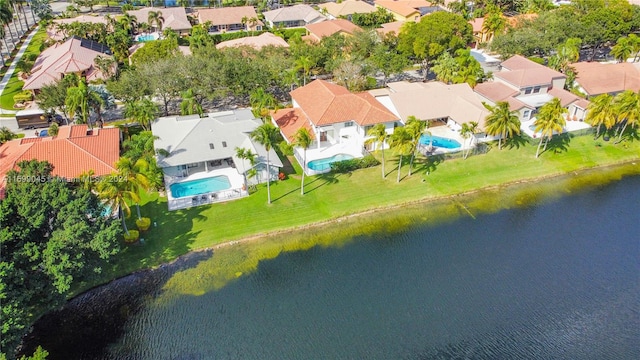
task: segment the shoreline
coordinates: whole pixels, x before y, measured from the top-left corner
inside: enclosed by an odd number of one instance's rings
[[[397,204],[377,207],[354,213],[337,217],[331,219],[253,235],[243,237],[239,239],[225,241],[212,246],[191,250],[178,256],[173,260],[149,267],[143,268],[137,270],[85,289],[69,298],[68,301],[89,291],[109,284],[117,280],[133,275],[153,270],[176,263],[186,256],[204,252],[211,252],[215,254],[215,250],[242,244],[248,244],[280,235],[289,235],[299,231],[319,228],[323,226],[360,218],[380,212],[389,210],[400,209],[404,207],[426,204],[466,197],[480,193],[519,185],[535,183],[543,180],[560,178],[564,176],[574,175],[578,176],[586,172],[598,169],[605,170],[626,166],[638,166],[636,174],[627,173],[622,176],[636,175],[640,174],[640,158],[594,166],[585,167],[567,172],[557,173],[511,181],[499,184],[482,187],[453,194],[425,197],[411,201],[407,201]],[[462,206],[468,214],[473,217],[469,210]],[[609,170],[604,172],[610,174]]]

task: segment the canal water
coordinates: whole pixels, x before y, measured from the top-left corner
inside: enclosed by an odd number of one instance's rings
[[[400,231],[383,231],[295,251],[261,254],[258,261],[248,252],[234,255],[234,247],[190,255],[157,270],[133,275],[89,292],[71,301],[64,309],[41,318],[26,341],[27,347],[41,344],[51,352],[50,359],[640,359],[640,176],[633,176],[605,185],[595,186],[554,199],[515,206],[493,213],[482,213],[467,205],[455,220],[412,226]],[[229,259],[217,267],[210,264],[227,255]],[[433,209],[426,203],[423,212],[428,215]]]

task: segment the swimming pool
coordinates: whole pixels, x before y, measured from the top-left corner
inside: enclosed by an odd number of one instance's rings
[[[346,154],[337,154],[332,157],[314,160],[309,162],[307,165],[308,168],[315,171],[325,171],[331,169],[331,163],[340,161],[353,159],[354,157],[350,155]]]
[[[436,136],[422,135],[420,140],[420,144],[429,146],[431,143],[434,147],[438,147],[448,149],[453,149],[460,148],[461,144],[457,141],[453,139],[450,139]]]
[[[170,190],[173,198],[177,198],[197,195],[215,192],[232,188],[228,177],[224,175],[214,176],[216,177],[181,182],[170,185]]]
[[[154,34],[143,34],[145,35],[140,35],[136,36],[136,40],[140,42],[144,42],[153,41],[157,40],[157,36]]]

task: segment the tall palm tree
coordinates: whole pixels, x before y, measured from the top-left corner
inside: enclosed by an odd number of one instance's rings
[[[401,167],[402,165],[403,157],[410,154],[413,150],[412,141],[412,137],[410,133],[406,127],[395,127],[393,134],[389,138],[389,142],[390,146],[399,157],[398,169],[397,180],[398,184],[400,181]]]
[[[251,138],[255,141],[262,145],[265,149],[267,153],[267,182],[268,200],[268,204],[271,204],[270,185],[270,178],[271,176],[270,167],[271,169],[269,153],[272,148],[278,143],[278,139],[279,131],[271,122],[266,122],[256,128],[251,134]]]
[[[116,168],[120,177],[119,180],[125,182],[125,186],[132,192],[139,194],[140,190],[148,190],[150,186],[149,180],[146,174],[148,170],[148,163],[142,158],[138,159],[135,163],[129,158],[125,157],[121,157],[116,163]],[[138,219],[141,219],[139,203],[139,199],[132,199],[136,205]]]
[[[466,159],[470,154],[472,148],[474,136],[478,131],[479,124],[473,121],[468,123],[463,123],[460,132],[461,136],[465,139],[470,139],[467,149],[466,154],[463,149],[463,158]]]
[[[491,42],[497,33],[498,34],[504,31],[507,25],[506,18],[502,14],[501,9],[496,6],[487,6],[487,13],[485,16],[482,28],[482,31],[487,34],[487,42]]]
[[[608,130],[612,128],[616,123],[617,119],[615,112],[614,96],[607,94],[602,94],[591,99],[585,121],[592,126],[597,127],[597,130],[594,139],[599,137],[602,126],[603,126]]]
[[[269,113],[269,109],[273,109],[277,107],[277,101],[273,95],[267,92],[262,88],[257,88],[250,93],[249,101],[252,108],[252,111],[255,117],[265,120]]]
[[[298,71],[302,70],[303,72],[303,86],[306,86],[306,80],[309,73],[314,64],[312,60],[309,56],[302,56],[298,58],[297,58],[294,63],[295,69]]]
[[[115,172],[103,178],[98,184],[98,193],[100,198],[106,201],[107,204],[113,209],[117,208],[122,221],[122,225],[126,235],[130,235],[128,230],[125,219],[131,215],[129,202],[133,202],[135,203],[140,201],[139,195],[135,192],[130,190],[126,183],[120,180],[120,175]]]
[[[540,133],[540,141],[537,148],[536,154],[536,158],[538,158],[540,153],[540,149],[543,142],[546,139],[544,150],[546,150],[548,142],[552,139],[554,132],[561,133],[566,123],[565,114],[569,111],[562,106],[560,99],[555,98],[542,106],[534,121],[535,133]]]
[[[618,122],[620,123],[624,122],[624,125],[619,135],[618,142],[622,140],[622,137],[628,125],[632,125],[632,128],[636,128],[640,122],[640,91],[635,92],[628,90],[616,95],[615,100],[616,111],[618,114]]]
[[[135,33],[137,28],[138,24],[136,16],[126,13],[122,15],[118,21],[122,29],[126,31],[131,35]]]
[[[453,82],[456,75],[458,69],[458,65],[454,58],[448,52],[444,52],[435,62],[434,67],[433,65],[432,70],[436,75],[436,79],[442,82],[449,84]]]
[[[148,15],[148,21],[149,25],[153,26],[155,30],[160,31],[162,30],[162,26],[164,22],[164,19],[161,11],[150,11]]]
[[[68,110],[69,117],[73,119],[77,113],[80,117],[80,123],[87,124],[91,127],[89,115],[89,105],[90,97],[94,96],[87,85],[84,78],[80,78],[76,87],[71,87],[67,89],[67,96],[65,101],[65,105]]]
[[[5,25],[9,30],[9,34],[11,39],[15,48],[15,40],[11,31],[10,30],[9,25],[13,20],[13,12],[9,3],[5,0],[0,0],[0,23],[3,28],[3,33]],[[6,51],[9,51],[8,46]]]
[[[386,128],[384,124],[377,124],[368,131],[367,135],[372,137],[365,142],[368,143],[373,143],[376,145],[374,149],[379,146],[382,152],[382,178],[385,179],[385,160],[384,151],[385,143],[389,137],[389,135],[386,131]]]
[[[483,104],[491,113],[485,118],[486,128],[486,134],[493,136],[500,136],[499,141],[499,150],[501,150],[502,141],[503,137],[505,140],[515,134],[520,134],[520,122],[516,111],[511,111],[508,102],[499,102],[494,106],[484,103]]]
[[[306,151],[311,145],[313,141],[313,136],[306,127],[301,127],[294,135],[294,145],[303,149],[303,161],[301,185],[301,195],[304,195],[304,184],[306,164]]]
[[[235,149],[236,153],[236,157],[243,160],[249,160],[252,167],[253,166],[255,165],[255,160],[257,155],[254,153],[249,149],[236,147]],[[244,162],[242,172],[244,180],[245,186],[247,185],[247,177],[246,175],[247,169],[244,168]]]
[[[412,146],[409,168],[409,176],[413,175],[412,174],[412,167],[415,155],[419,147],[421,137],[428,126],[428,122],[419,120],[414,116],[409,116],[407,120],[406,125],[407,131],[411,137],[411,148]]]
[[[158,112],[158,106],[152,100],[145,98],[141,99],[132,103],[125,103],[124,116],[134,121],[139,123],[145,130],[151,130],[151,122],[157,118]]]
[[[611,48],[610,53],[618,62],[626,62],[627,60],[633,52],[634,48],[633,42],[627,37],[622,37],[617,40],[615,45]]]
[[[195,114],[202,115],[204,111],[203,107],[200,104],[197,100],[194,94],[192,89],[188,89],[188,90],[182,93],[182,100],[180,104],[180,109],[181,115],[191,115]]]

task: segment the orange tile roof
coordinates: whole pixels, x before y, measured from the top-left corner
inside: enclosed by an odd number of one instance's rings
[[[283,135],[290,143],[294,141],[295,133],[301,128],[306,128],[313,137],[314,133],[308,118],[300,108],[285,108],[272,113],[273,120],[280,129]]]
[[[553,88],[549,90],[548,91],[548,95],[549,94],[556,98],[560,99],[561,103],[562,106],[565,107],[581,99],[581,98],[574,94],[566,90],[559,88]]]
[[[475,85],[474,91],[484,97],[493,102],[504,101],[506,98],[518,95],[519,91],[512,88],[500,82],[486,82]]]
[[[468,21],[472,26],[472,31],[475,32],[482,32],[483,30],[484,23],[485,19],[484,17],[479,17],[481,18],[476,18]]]
[[[406,23],[402,21],[395,21],[390,23],[381,24],[381,28],[377,29],[378,32],[384,35],[385,35],[392,32],[399,36],[402,26]]]
[[[305,26],[308,31],[312,37],[319,41],[324,37],[330,36],[336,33],[340,33],[341,32],[353,35],[357,31],[362,29],[358,26],[345,19],[337,19],[333,20],[324,21],[319,23],[311,24]]]
[[[586,92],[590,96],[594,96],[606,93],[617,93],[625,90],[640,91],[640,63],[626,63],[606,64],[595,62],[579,62],[571,65],[577,71],[576,81]]]
[[[307,85],[296,89],[290,93],[293,99],[313,124],[317,126],[321,126],[350,121],[354,121],[362,126],[399,120],[397,116],[392,113],[388,110],[372,96],[368,93],[354,94],[350,93],[346,88],[323,80],[316,80]]]
[[[92,134],[87,135],[87,125],[60,126],[60,131],[57,137],[27,138],[12,140],[0,146],[0,191],[4,186],[7,173],[16,167],[20,161],[35,159],[41,161],[47,161],[53,165],[52,175],[69,179],[77,177],[85,171],[92,170],[96,176],[103,176],[115,171],[115,164],[119,158],[119,150],[120,131],[116,128],[93,129]]]

